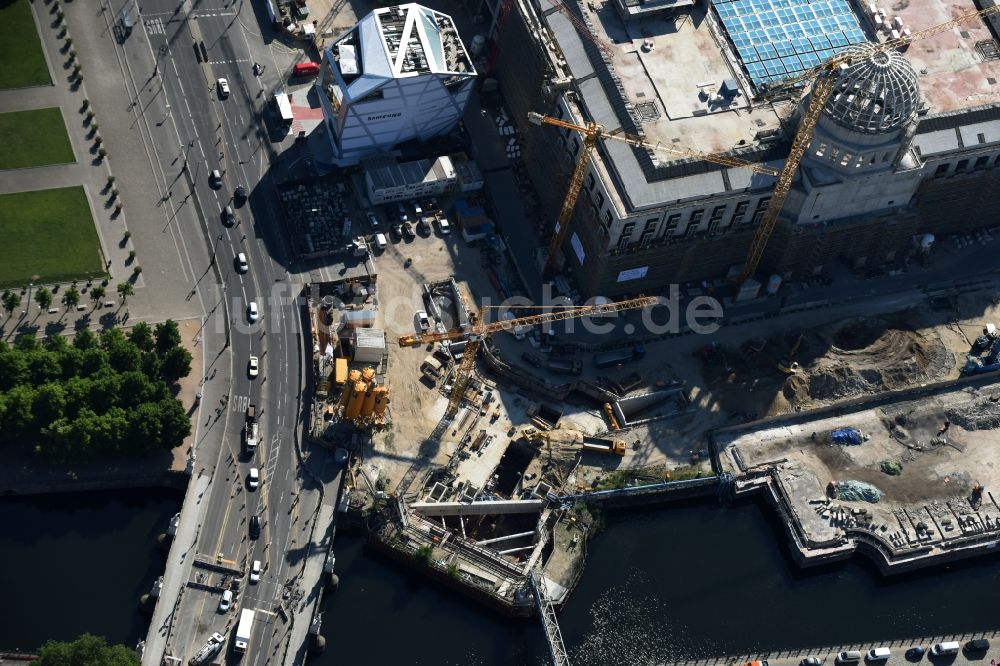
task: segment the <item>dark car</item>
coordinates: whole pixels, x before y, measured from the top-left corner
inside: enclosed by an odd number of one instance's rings
[[[814,657],[806,657],[801,660],[799,666],[820,666],[821,662],[820,658]]]
[[[259,516],[255,514],[256,515],[251,516],[249,523],[249,534],[252,539],[256,539],[260,536],[261,528],[261,521]]]
[[[402,233],[403,235],[402,225],[397,223],[397,224],[392,225],[390,232],[393,240],[396,242],[402,241]]]
[[[909,649],[905,652],[905,658],[909,660],[918,660],[923,657],[926,651],[924,647],[917,646]]]
[[[415,234],[411,224],[408,222],[402,224],[402,236],[408,240],[412,240],[415,238]]]
[[[968,652],[983,652],[989,649],[990,645],[989,641],[983,637],[979,639],[974,639],[965,643],[965,650]]]
[[[222,187],[223,182],[221,172],[218,170],[212,170],[209,175],[209,183],[210,187],[214,189],[218,189]]]
[[[235,189],[233,197],[234,201],[237,206],[241,206],[246,202],[248,195],[247,189],[244,186],[240,185]]]
[[[529,352],[524,352],[521,356],[522,359],[531,365],[536,368],[541,368],[543,364],[541,359],[535,355]]]
[[[429,236],[431,231],[430,225],[425,221],[427,219],[421,218],[417,224],[417,232],[423,236]]]
[[[233,226],[236,220],[232,206],[227,205],[221,212],[222,222],[227,226]]]

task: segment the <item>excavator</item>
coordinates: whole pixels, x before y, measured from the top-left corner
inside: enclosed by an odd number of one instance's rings
[[[780,359],[777,364],[777,369],[784,374],[789,375],[796,373],[800,367],[798,363],[793,360],[803,340],[804,335],[800,334],[796,341],[787,354]]]
[[[522,435],[527,441],[546,445],[551,459],[551,447],[554,440],[558,445],[573,446],[579,445],[582,451],[590,451],[600,453],[612,453],[618,456],[624,456],[627,448],[626,444],[623,440],[594,437],[575,430],[563,429],[555,431],[540,431],[534,428],[527,428],[522,431]]]

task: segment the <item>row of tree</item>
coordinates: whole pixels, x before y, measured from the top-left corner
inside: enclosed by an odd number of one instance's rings
[[[38,659],[31,663],[35,666],[139,666],[140,660],[136,652],[123,645],[107,645],[105,638],[86,633],[71,642],[55,641],[48,641],[38,650]]]
[[[21,294],[10,290],[5,290],[0,298],[0,304],[9,315],[22,304]],[[41,287],[34,292],[34,299],[40,309],[47,310],[52,304],[54,300],[54,294],[46,287]],[[73,285],[64,292],[61,301],[68,309],[75,308],[81,302],[81,292]],[[132,283],[126,281],[118,284],[116,290],[121,298],[123,303],[127,302],[127,298],[134,294],[134,288]],[[89,295],[95,306],[106,294],[105,286],[96,286],[90,289]]]
[[[181,402],[172,396],[171,385],[189,374],[192,357],[182,345],[177,323],[171,320],[152,327],[142,321],[126,333],[116,328],[105,330],[99,336],[86,329],[77,332],[71,345],[64,336],[53,335],[40,342],[32,337],[20,337],[13,346],[0,341],[0,445],[26,447],[42,461],[56,463],[82,463],[109,456],[121,457],[171,449],[181,444],[191,431],[190,420]]]

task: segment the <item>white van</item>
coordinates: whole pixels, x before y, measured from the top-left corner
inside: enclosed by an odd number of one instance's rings
[[[937,656],[952,654],[957,654],[960,650],[960,643],[957,641],[949,641],[947,642],[938,643],[932,646],[930,651],[932,655]]]
[[[870,649],[866,656],[868,661],[878,661],[887,660],[891,655],[891,649],[884,647]]]
[[[388,245],[386,237],[383,233],[377,233],[374,237],[374,243],[379,251],[384,251]]]

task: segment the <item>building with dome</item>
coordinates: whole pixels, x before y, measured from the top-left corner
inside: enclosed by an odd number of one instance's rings
[[[881,44],[979,9],[972,0],[912,0],[908,3],[842,0],[713,0],[632,20],[611,5],[565,1],[566,12],[534,0],[514,0],[508,16],[497,18],[492,74],[499,80],[507,112],[518,126],[526,167],[543,202],[544,224],[555,220],[583,139],[576,132],[526,123],[527,112],[536,111],[582,124],[593,120],[607,129],[639,136],[655,148],[634,147],[611,139],[597,142],[565,249],[565,272],[586,296],[655,293],[670,284],[723,279],[741,267],[775,184],[774,176],[719,165],[686,152],[720,153],[779,170],[788,154],[809,95],[762,96],[777,83],[846,50],[853,58],[835,73],[834,90],[824,108],[759,268],[760,283],[775,273],[787,279],[821,275],[837,263],[862,271],[901,261],[929,238],[1000,224],[1000,48],[995,21],[979,18],[894,50]]]
[[[354,165],[367,157],[390,152],[398,145],[411,140],[424,141],[449,132],[461,118],[477,74],[450,16],[413,3],[376,9],[367,15],[325,50],[318,83],[325,122],[320,126],[329,139],[334,162],[341,166]]]

